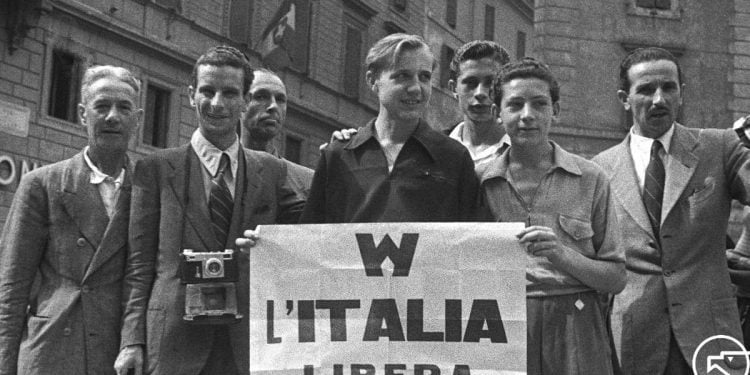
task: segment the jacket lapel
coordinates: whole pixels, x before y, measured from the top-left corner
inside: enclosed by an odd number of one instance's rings
[[[256,202],[256,195],[259,190],[261,179],[262,163],[248,150],[243,148],[245,159],[245,183],[244,190],[241,202],[242,226],[242,230],[249,229],[255,225],[251,222],[254,211],[252,203]]]
[[[629,134],[618,146],[618,150],[613,153],[616,157],[613,167],[610,185],[614,192],[620,204],[624,209],[641,228],[653,236],[653,232],[642,200],[641,191],[636,175],[629,144],[630,140]]]
[[[123,183],[120,189],[115,207],[115,211],[103,235],[101,243],[94,255],[84,277],[84,281],[87,278],[116,253],[125,246],[127,242],[131,191],[132,189],[131,178],[133,171],[133,166],[128,162]]]
[[[666,175],[665,188],[662,207],[662,224],[675,205],[694,173],[698,160],[693,151],[698,144],[697,140],[689,131],[679,124],[675,124],[675,130],[670,145],[670,157],[673,159],[665,166],[666,170]]]
[[[89,182],[90,176],[90,171],[84,161],[83,151],[75,156],[72,160],[71,166],[65,172],[63,184],[62,202],[67,212],[85,238],[92,244],[94,248],[98,248],[109,221],[106,211],[97,187],[93,185]]]
[[[215,235],[212,229],[204,187],[202,165],[189,142],[185,147],[184,158],[178,161],[174,159],[173,170],[174,174],[170,178],[170,183],[175,194],[181,203],[186,202],[184,208],[184,216],[188,225],[192,226],[206,249],[210,249],[214,247],[215,239]]]

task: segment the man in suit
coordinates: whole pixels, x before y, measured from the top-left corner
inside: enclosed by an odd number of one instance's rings
[[[121,312],[121,292],[126,253],[132,171],[126,152],[130,138],[137,128],[143,111],[137,107],[140,83],[127,69],[111,66],[98,66],[86,70],[82,81],[81,102],[78,106],[81,124],[87,128],[88,144],[82,151],[71,158],[31,171],[22,178],[14,197],[0,242],[0,374],[87,374],[94,375],[114,373],[112,366],[118,353]]]
[[[247,105],[253,74],[246,57],[234,47],[221,46],[210,49],[198,59],[194,67],[189,90],[191,106],[196,110],[198,128],[187,145],[153,153],[136,164],[130,227],[130,242],[124,290],[126,304],[123,320],[121,351],[115,365],[120,375],[132,368],[139,375],[145,360],[146,373],[191,375],[204,374],[249,374],[249,325],[247,321],[249,288],[249,261],[246,253],[234,253],[238,260],[239,274],[236,290],[239,313],[245,317],[240,323],[196,325],[184,320],[185,311],[186,287],[181,281],[179,269],[183,250],[190,249],[196,252],[212,252],[234,249],[235,240],[245,230],[260,224],[297,222],[302,203],[286,183],[286,166],[282,161],[269,154],[241,148],[235,129]],[[215,204],[219,195],[223,200]]]
[[[254,150],[266,152],[282,160],[287,166],[289,183],[300,198],[306,200],[311,186],[314,170],[295,163],[281,157],[278,150],[272,142],[280,133],[286,119],[287,107],[287,97],[286,88],[280,77],[275,73],[266,69],[258,69],[253,72],[253,80],[250,90],[250,99],[247,110],[242,117],[242,136],[241,142],[243,146]]]
[[[635,50],[621,63],[619,97],[625,110],[632,113],[633,126],[623,142],[597,155],[594,160],[609,172],[627,257],[627,287],[613,299],[612,334],[624,374],[690,374],[693,355],[703,340],[715,335],[726,335],[742,340],[736,303],[730,281],[724,247],[731,199],[736,199],[745,204],[750,203],[750,154],[732,130],[686,128],[675,121],[685,89],[678,61],[667,51],[656,47]],[[740,350],[727,340],[718,340],[703,348],[716,356],[723,350]]]

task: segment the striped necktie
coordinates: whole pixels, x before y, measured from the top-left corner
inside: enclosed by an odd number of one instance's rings
[[[224,178],[224,174],[227,170],[229,165],[229,156],[223,152],[221,158],[217,173],[211,180],[210,196],[208,204],[212,223],[218,245],[218,249],[224,250],[225,248],[232,216],[233,203],[233,199]]]
[[[642,196],[645,207],[657,242],[661,241],[659,235],[661,219],[662,203],[665,180],[665,171],[663,162],[659,156],[659,152],[662,148],[660,141],[654,140],[651,149],[650,161],[647,167],[645,177],[644,188]]]

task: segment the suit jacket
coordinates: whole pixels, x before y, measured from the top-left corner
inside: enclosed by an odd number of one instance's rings
[[[31,171],[22,178],[13,200],[0,243],[0,374],[11,374],[114,374],[113,365],[118,353],[121,311],[121,290],[125,264],[129,210],[131,167],[127,170],[112,219],[108,217],[97,187],[89,183],[90,173],[82,152],[69,159]]]
[[[690,363],[697,346],[710,336],[722,334],[742,340],[737,307],[730,281],[725,254],[725,239],[731,200],[736,198],[747,205],[750,194],[750,151],[744,148],[731,130],[693,129],[676,124],[669,153],[673,160],[666,165],[666,181],[662,207],[661,240],[656,241],[643,204],[629,146],[630,135],[621,143],[593,158],[610,174],[610,183],[616,199],[617,214],[625,242],[628,283],[624,291],[614,298],[612,324],[615,344],[624,374],[661,374],[666,364],[671,329],[685,359]],[[714,346],[706,348],[716,355],[722,350],[738,350],[729,345],[724,349]],[[713,342],[728,344],[727,339]]]
[[[147,373],[160,374],[198,374],[205,364],[214,342],[215,326],[186,324],[183,320],[185,301],[185,287],[181,284],[178,271],[181,250],[213,251],[215,242],[201,172],[202,165],[190,144],[177,148],[164,150],[151,155],[136,163],[132,205],[130,247],[125,283],[126,308],[123,319],[122,346],[145,343]],[[241,148],[235,193],[233,214],[226,248],[234,248],[234,241],[244,230],[254,228],[259,224],[296,222],[301,211],[303,202],[297,198],[286,182],[286,166],[282,161],[269,154]],[[244,318],[240,323],[229,326],[230,339],[239,373],[249,373],[249,326],[248,322],[249,264],[247,254],[234,253],[238,256],[240,280],[237,284],[238,307]]]

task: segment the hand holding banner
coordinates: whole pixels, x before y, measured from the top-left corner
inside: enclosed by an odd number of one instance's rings
[[[282,225],[258,227],[260,242],[251,252],[250,295],[250,369],[252,374],[429,374],[521,374],[526,369],[525,252],[519,245],[515,236],[523,227],[523,223],[374,223],[366,224]]]

